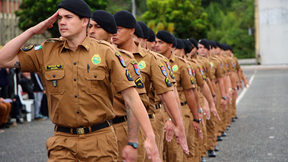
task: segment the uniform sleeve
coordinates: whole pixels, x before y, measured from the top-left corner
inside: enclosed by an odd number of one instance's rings
[[[134,79],[132,77],[130,73],[126,67],[122,65],[124,64],[122,63],[121,63],[116,55],[116,51],[111,49],[107,49],[106,54],[106,62],[109,70],[111,83],[112,83],[115,88],[116,92],[118,92],[118,93],[130,87],[135,87]]]
[[[145,88],[144,87],[144,83],[141,77],[141,73],[140,69],[138,65],[138,62],[134,59],[130,59],[126,61],[127,65],[127,68],[131,75],[131,76],[133,79],[135,83],[136,87],[135,86],[136,91],[140,94],[145,94],[146,92]]]
[[[167,76],[171,83],[173,84],[177,83],[176,82],[173,70],[172,69],[170,64],[169,63],[169,62],[165,62],[163,58],[160,58],[161,63],[165,64],[164,65],[164,67],[167,72]],[[166,64],[168,63],[168,65]]]
[[[193,65],[195,72],[195,76],[197,83],[198,86],[202,86],[205,82],[203,79],[203,78],[199,70],[197,65],[194,63],[191,64]]]
[[[43,53],[43,49],[41,49],[37,50],[37,45],[36,47],[32,46],[28,47],[26,47],[22,49],[20,49],[17,55],[18,55],[20,64],[21,66],[21,72],[41,72],[41,67],[39,66],[43,64],[43,57],[42,59]]]
[[[180,71],[180,80],[181,86],[182,86],[184,90],[195,88],[196,88],[196,85],[195,80],[192,73],[192,70],[189,64],[187,63],[186,63],[179,61],[181,62],[180,65],[179,69]],[[190,71],[189,69],[190,67]]]
[[[212,73],[212,69],[210,64],[208,60],[205,60],[205,64],[207,71],[207,73],[209,78],[212,79],[214,78]]]
[[[166,70],[163,63],[161,63],[159,59],[156,59],[153,55],[150,60],[151,66],[150,70],[151,78],[150,78],[152,82],[154,89],[155,87],[156,92],[158,95],[166,92],[171,91],[173,90],[171,81],[169,80],[168,75],[169,75]]]
[[[232,72],[233,70],[232,64],[231,63],[231,59],[230,58],[226,58],[226,59],[228,66],[229,72]]]
[[[213,68],[215,68],[215,74],[216,78],[221,78],[225,75],[222,73],[222,69],[220,63],[219,63],[216,61],[214,61],[214,65]]]

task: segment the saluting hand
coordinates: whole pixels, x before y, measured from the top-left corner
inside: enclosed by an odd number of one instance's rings
[[[178,125],[180,126],[176,126],[174,132],[175,130],[175,135],[177,143],[178,145],[179,143],[182,148],[185,154],[189,155],[189,151],[188,147],[187,140],[184,127],[183,125]]]
[[[160,156],[158,150],[158,148],[155,141],[155,138],[146,138],[145,143],[144,141],[144,145],[147,155],[148,159],[151,159],[152,161],[153,162],[161,162]]]
[[[55,23],[58,18],[58,13],[59,15],[58,10],[54,15],[43,21],[35,26],[29,29],[34,33],[32,34],[34,34],[38,35],[43,33],[48,29],[52,28],[54,23]]]

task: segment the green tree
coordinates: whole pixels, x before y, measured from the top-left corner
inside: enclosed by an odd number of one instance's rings
[[[20,29],[25,30],[35,25],[53,15],[57,10],[57,5],[63,0],[23,0],[21,4],[20,5],[20,9],[22,10],[16,11],[15,12],[16,16],[20,18],[19,19],[18,25]],[[108,7],[109,0],[85,0],[86,2],[90,7],[91,11],[102,9],[104,10]],[[48,31],[51,35],[53,37],[59,37],[60,35],[58,29],[58,25],[54,25],[53,28],[49,29]]]
[[[207,18],[207,14],[201,6],[201,0],[195,0],[192,2],[189,0],[147,0],[147,4],[148,10],[142,16],[143,21],[145,21],[148,25],[151,28],[155,31],[159,30],[158,26],[162,27],[162,25],[158,25],[159,23],[164,25],[164,29],[165,29],[174,34],[176,37],[183,38],[193,37],[197,39],[206,36],[208,27]]]

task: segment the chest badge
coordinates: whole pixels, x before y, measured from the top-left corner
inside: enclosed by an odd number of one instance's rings
[[[146,65],[145,61],[140,61],[139,63],[139,67],[140,69],[144,69],[146,66]]]
[[[211,61],[210,64],[210,65],[211,71],[214,65]]]
[[[178,71],[178,65],[174,65],[172,68],[174,72]]]
[[[115,53],[115,54],[118,58],[120,62],[123,67],[127,67],[125,62],[120,53],[118,52]]]
[[[142,74],[141,73],[140,69],[136,60],[132,60],[134,61],[131,61],[131,63],[133,66],[136,74],[138,75]]]
[[[53,86],[56,87],[57,87],[57,80],[53,80],[52,83]]]
[[[101,61],[101,57],[97,54],[95,54],[91,59],[92,63],[96,65],[98,65]]]

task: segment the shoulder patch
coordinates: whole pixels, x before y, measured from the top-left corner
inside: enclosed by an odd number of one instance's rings
[[[192,71],[190,66],[189,65],[185,66],[187,67],[188,73],[191,77],[192,74]]]
[[[169,87],[173,86],[172,85],[170,80],[168,80],[170,79],[166,77],[165,80],[166,85]]]
[[[22,48],[22,49],[24,52],[29,51],[34,47],[34,45],[30,45],[28,46]]]
[[[140,89],[144,88],[144,84],[142,79],[139,77],[135,80],[136,87]]]
[[[173,70],[170,70],[170,75],[172,79],[175,79],[175,76]]]
[[[169,62],[165,57],[164,61],[169,71],[170,70],[171,70]]]
[[[42,49],[42,45],[38,45],[40,46],[35,46],[34,50],[36,51]]]
[[[115,53],[115,54],[118,58],[122,66],[126,68],[127,67],[125,62],[120,53],[118,51],[116,52]]]
[[[167,73],[165,69],[163,64],[161,63],[157,66],[159,66],[161,70],[163,75],[166,76],[167,76]]]
[[[142,74],[141,73],[139,66],[138,67],[138,63],[135,59],[131,61],[131,63],[133,66],[136,74],[138,75]]]
[[[134,81],[132,77],[131,76],[130,72],[126,69],[126,76],[129,81]]]

